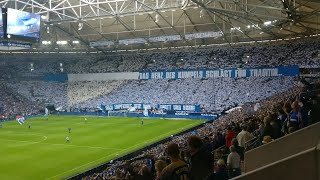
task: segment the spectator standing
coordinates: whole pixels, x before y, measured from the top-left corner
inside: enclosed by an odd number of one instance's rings
[[[155,163],[156,176],[155,180],[158,180],[160,175],[163,170],[167,165],[165,161],[161,160],[157,160]]]
[[[292,110],[289,114],[288,121],[288,128],[292,127],[296,129],[294,130],[298,130],[302,124],[302,116],[300,110],[299,102],[297,101],[296,101],[292,103],[291,108],[292,106]]]
[[[215,172],[210,175],[206,180],[227,180],[229,179],[227,169],[225,163],[223,159],[219,159],[217,162],[216,166],[215,167]]]
[[[227,129],[227,133],[225,137],[226,141],[226,147],[229,149],[231,145],[231,142],[233,138],[236,138],[236,134],[234,130],[233,130],[231,126],[230,125]]]
[[[238,142],[240,147],[245,148],[245,143],[254,137],[253,136],[253,135],[248,132],[248,127],[247,125],[243,125],[242,127],[242,131],[238,134],[236,138]]]
[[[179,155],[179,151],[180,151],[178,146],[176,143],[172,143],[168,145],[166,149],[166,153],[169,157],[171,162],[169,165],[164,168],[159,178],[159,180],[188,180],[188,166],[184,161],[180,160]]]
[[[239,144],[236,138],[235,137],[232,141],[232,146],[234,146],[236,151],[239,155],[240,156],[240,160],[243,161],[244,159],[244,148],[239,146]]]
[[[235,176],[241,175],[240,162],[240,157],[238,153],[236,152],[236,148],[234,146],[230,146],[230,154],[228,156],[227,160],[227,164],[229,171],[229,177],[232,178],[237,177]]]
[[[188,139],[188,145],[190,149],[191,158],[190,159],[190,170],[189,174],[191,180],[203,180],[207,178],[212,172],[212,168],[214,164],[214,158],[212,154],[208,152],[205,151],[202,140],[197,136],[190,136]]]

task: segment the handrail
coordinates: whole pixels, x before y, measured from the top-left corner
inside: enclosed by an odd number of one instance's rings
[[[255,144],[256,145],[258,143],[259,139],[256,135],[255,137],[254,137],[246,142],[245,145],[245,151],[251,150]]]
[[[213,153],[215,159],[216,157],[217,159],[217,155],[216,155],[218,151],[226,147],[226,145],[223,145],[219,147],[211,152],[212,155]]]

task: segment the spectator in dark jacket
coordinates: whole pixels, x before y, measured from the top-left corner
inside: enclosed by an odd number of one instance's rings
[[[239,146],[239,144],[236,138],[235,137],[232,141],[232,145],[234,146],[236,151],[239,155],[240,156],[240,160],[242,160],[243,162],[244,158],[244,148]]]
[[[271,125],[270,126],[271,120],[272,120],[270,116],[268,116],[264,118],[263,123],[263,127],[261,128],[260,137],[261,143],[262,141],[264,136],[269,136],[273,137],[273,129]]]
[[[188,145],[190,149],[191,158],[190,159],[190,167],[189,176],[190,180],[203,180],[207,177],[213,172],[212,168],[214,164],[214,158],[212,154],[207,152],[203,149],[203,144],[201,139],[197,136],[190,136],[188,139]]]

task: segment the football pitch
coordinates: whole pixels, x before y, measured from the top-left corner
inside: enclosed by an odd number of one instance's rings
[[[62,116],[50,116],[48,121],[43,117],[33,118],[27,119],[22,126],[17,121],[3,122],[3,126],[0,130],[0,180],[40,180],[45,179],[49,180],[64,179],[71,176],[85,171],[116,158],[141,148],[152,143],[204,122],[200,120],[177,120],[145,118],[141,124],[142,118],[120,117],[106,117]],[[70,142],[65,141],[68,135],[70,138]],[[68,128],[71,128],[71,133],[68,132]]]

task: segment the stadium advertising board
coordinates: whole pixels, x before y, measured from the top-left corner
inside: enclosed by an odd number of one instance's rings
[[[211,38],[218,38],[222,36],[223,36],[223,35],[222,31],[215,32],[211,31],[207,32],[203,32],[195,33],[186,34],[185,37],[186,40],[200,39]]]
[[[0,47],[12,48],[21,49],[30,49],[32,46],[32,44],[28,43],[24,43],[8,42],[0,42]]]
[[[133,107],[138,110],[144,109],[143,108],[143,104],[141,103],[120,103],[118,104],[113,104],[112,107],[113,105],[113,110],[125,110],[129,109]]]
[[[136,44],[140,44],[147,43],[148,41],[152,43],[167,42],[176,41],[180,41],[184,39],[187,40],[201,39],[212,38],[218,38],[222,36],[224,36],[223,35],[222,31],[215,32],[213,31],[210,31],[206,32],[201,32],[185,34],[184,37],[180,35],[174,35],[158,36],[139,38],[127,39],[123,39],[118,41],[118,44],[123,45]],[[107,40],[103,41],[100,41],[90,42],[90,46],[93,47],[106,46],[115,45],[116,43],[112,41],[108,41]]]
[[[200,70],[192,70],[170,71],[160,71],[152,72],[154,71],[142,72],[139,73],[139,79],[173,79],[196,78],[236,78],[259,77],[267,77],[290,76],[299,76],[299,66],[280,66],[278,67],[272,67],[250,68],[232,68],[222,69]]]
[[[171,110],[176,111],[183,111],[196,112],[200,112],[201,110],[201,109],[200,105],[188,104],[159,104],[158,107],[160,109],[170,110],[171,112]]]
[[[158,103],[157,108],[172,111],[181,111],[196,112],[200,112],[201,110],[201,109],[200,105],[190,104],[159,104]],[[141,110],[145,108],[150,109],[151,109],[151,105],[150,104],[136,103],[119,103],[117,104],[112,104],[112,110],[116,111],[119,110],[129,110],[133,108],[134,106],[135,110]]]

